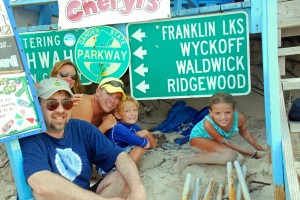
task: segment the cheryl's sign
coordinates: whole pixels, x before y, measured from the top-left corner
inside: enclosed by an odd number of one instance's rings
[[[107,1],[99,0],[58,0],[59,8],[59,20],[58,24],[59,28],[64,29],[86,27],[97,26],[102,25],[124,23],[142,21],[146,21],[155,19],[170,18],[170,0],[105,0]]]

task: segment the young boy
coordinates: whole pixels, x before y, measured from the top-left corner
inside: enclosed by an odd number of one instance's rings
[[[127,153],[131,156],[136,163],[138,163],[146,149],[153,148],[157,146],[155,138],[146,130],[141,130],[141,128],[135,124],[138,119],[139,103],[133,98],[128,96],[125,100],[121,101],[117,107],[114,114],[118,121],[116,125],[107,133],[107,137],[112,141],[122,148],[124,148]]]

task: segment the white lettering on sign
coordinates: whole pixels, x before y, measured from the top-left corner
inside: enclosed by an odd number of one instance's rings
[[[82,45],[84,45],[88,39],[89,39],[94,35],[99,34],[101,29],[96,28],[98,29],[93,28],[95,29],[89,29],[88,31],[84,32],[83,36],[82,34],[79,41],[78,42]]]
[[[31,72],[31,77],[33,78],[34,82],[40,82],[41,80],[49,78],[51,76],[47,73],[43,73],[42,75],[43,76],[38,79],[37,76],[37,74],[32,74]]]
[[[24,48],[37,48],[46,47],[55,46],[59,46],[61,43],[60,39],[58,35],[54,36],[50,36],[40,37],[34,37],[27,39],[29,38],[22,38],[23,44],[24,44]]]
[[[190,56],[191,54],[196,56],[200,55],[221,54],[236,52],[240,52],[240,49],[242,45],[242,43],[244,39],[243,37],[240,37],[236,38],[232,38],[216,40],[203,40],[195,42],[186,42],[180,43],[180,45],[181,51],[183,56]]]
[[[175,61],[178,75],[199,74],[204,74],[197,77],[193,76],[190,78],[167,78],[168,92],[206,91],[213,90],[236,89],[245,87],[246,83],[246,77],[243,73],[247,70],[245,64],[247,59],[244,55],[240,55],[246,38],[240,34],[245,33],[245,28],[243,27],[244,19],[238,18],[239,19],[222,20],[222,23],[217,23],[214,21],[209,22],[174,25],[162,26],[162,40],[177,40],[195,38],[203,38],[199,40],[196,40],[179,42],[181,53],[186,59],[178,60]],[[225,72],[234,73],[230,75],[225,75]]]
[[[0,42],[0,48],[6,48],[6,42]]]
[[[7,68],[12,67],[16,67],[20,66],[18,64],[18,60],[16,55],[12,55],[12,56],[9,57],[11,58],[1,59],[0,60],[0,68]]]
[[[126,51],[108,50],[78,50],[78,55],[76,56],[80,59],[85,59],[110,60],[116,60],[120,61],[121,60],[125,60],[128,52]]]
[[[214,21],[213,22],[195,23],[187,24],[183,24],[175,26],[169,25],[171,26],[162,26],[161,31],[162,29],[162,39],[165,40],[175,40],[180,39],[195,38],[208,37],[215,36],[216,34],[216,25]]]
[[[223,20],[222,22],[223,28],[223,33],[224,35],[241,34],[245,31],[243,26],[244,20],[240,18],[238,19],[231,19],[227,21]]]
[[[187,78],[181,78],[167,79],[167,82],[168,92],[184,92],[189,90],[194,92],[197,91],[221,90],[223,90],[226,88],[232,89],[237,88],[244,88],[246,84],[246,79],[245,75],[241,74],[231,74],[227,76],[223,75],[215,76],[203,76]]]
[[[223,57],[207,58],[203,58],[202,60],[202,64],[198,66],[198,61],[197,59],[191,60],[182,60],[176,61],[177,70],[178,74],[195,74],[204,73],[215,72],[236,71],[245,70],[245,67],[243,63],[244,56],[231,56],[227,57]]]
[[[111,35],[112,36],[119,41],[120,45],[124,45],[127,44],[127,41],[125,40],[123,35],[121,35],[121,32],[120,32],[115,29],[111,29],[110,33]]]
[[[73,51],[71,50],[64,50],[63,52],[63,56],[59,56],[59,53],[56,51],[50,51],[38,52],[26,53],[27,62],[30,69],[37,69],[37,67],[36,63],[40,63],[42,69],[51,67],[57,62],[61,60],[72,60],[73,56]]]

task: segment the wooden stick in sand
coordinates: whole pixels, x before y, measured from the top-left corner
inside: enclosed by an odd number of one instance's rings
[[[197,175],[194,185],[192,197],[192,200],[198,200],[199,199],[199,195],[200,183],[200,179]]]
[[[241,184],[239,183],[238,182],[236,196],[236,200],[241,200],[242,198],[241,188]],[[245,179],[246,177],[247,170],[247,166],[244,164],[242,167],[243,178]]]
[[[220,182],[217,193],[216,200],[222,200],[223,198],[224,189],[224,185],[221,183]]]
[[[186,200],[188,199],[189,189],[190,189],[191,175],[190,173],[187,173],[185,181],[182,192],[180,200]]]
[[[203,200],[210,200],[210,199],[214,184],[214,179],[210,179],[209,183],[206,190],[205,195],[204,194]]]
[[[234,162],[234,165],[236,169],[239,182],[239,183],[241,186],[242,192],[245,200],[251,200],[251,199],[245,180],[241,167],[238,161],[236,159]]]
[[[232,164],[231,162],[227,162],[227,168],[228,182],[229,198],[229,200],[236,200],[235,188],[234,183],[234,178],[232,172]]]

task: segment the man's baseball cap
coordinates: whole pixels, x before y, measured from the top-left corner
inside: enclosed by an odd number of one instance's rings
[[[99,83],[98,88],[104,88],[110,93],[114,93],[118,92],[122,93],[122,100],[125,100],[126,98],[126,93],[125,95],[126,88],[124,84],[120,79],[112,77],[108,77],[103,79],[101,79],[103,80]]]
[[[55,78],[48,78],[50,79],[45,79],[40,82],[36,88],[36,90],[38,97],[40,97],[44,99],[47,99],[51,97],[55,92],[60,91],[62,90],[67,92],[72,98],[73,94],[67,82],[61,79]]]

